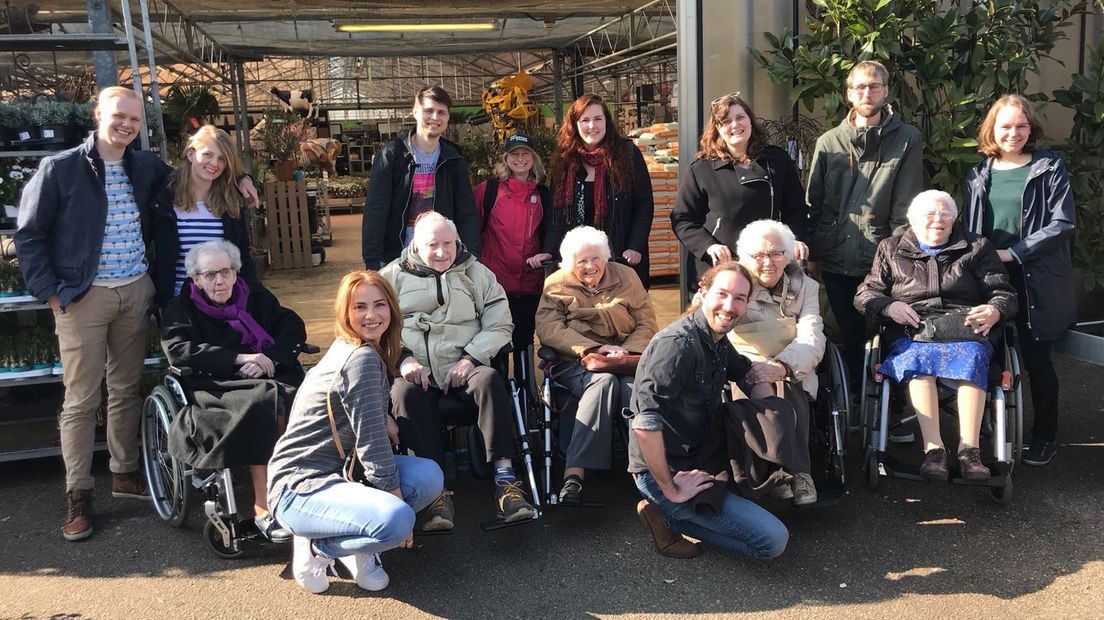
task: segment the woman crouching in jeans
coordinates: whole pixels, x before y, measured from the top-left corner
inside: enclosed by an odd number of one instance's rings
[[[384,590],[390,582],[378,554],[397,547],[410,548],[415,515],[443,491],[443,473],[433,460],[394,454],[392,448],[399,434],[388,408],[390,386],[400,349],[401,316],[395,293],[389,283],[373,271],[356,271],[346,275],[339,286],[335,307],[337,337],[319,364],[309,371],[293,403],[287,430],[276,445],[269,466],[269,499],[271,512],[294,534],[293,578],[310,593],[322,593],[329,587],[327,573],[338,560],[348,568],[359,587],[372,591]],[[346,481],[342,469],[350,452],[364,466],[363,483]]]

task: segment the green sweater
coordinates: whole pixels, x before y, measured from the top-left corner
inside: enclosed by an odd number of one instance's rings
[[[916,128],[907,124],[887,105],[883,110],[884,117],[880,125],[867,128],[855,128],[848,115],[839,125],[819,137],[813,154],[807,193],[811,258],[826,272],[856,277],[865,276],[870,270],[877,244],[907,222],[906,215],[909,202],[924,188],[921,135]]]

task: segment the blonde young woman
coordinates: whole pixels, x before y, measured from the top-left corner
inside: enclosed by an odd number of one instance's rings
[[[251,286],[257,285],[255,268],[250,256],[248,235],[243,217],[243,196],[238,187],[238,179],[244,176],[244,168],[227,132],[210,125],[204,125],[192,136],[185,147],[183,160],[154,204],[154,259],[151,271],[156,293],[156,304],[160,309],[179,294],[188,277],[184,259],[191,248],[206,241],[224,239],[236,245],[241,253],[242,265],[239,275]]]

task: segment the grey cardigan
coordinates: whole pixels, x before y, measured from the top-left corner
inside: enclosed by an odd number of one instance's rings
[[[389,382],[383,361],[375,349],[368,345],[357,347],[338,338],[318,364],[309,371],[294,400],[285,434],[277,441],[269,466],[268,496],[270,511],[285,491],[307,494],[343,481],[341,470],[344,462],[337,449],[328,419],[326,401],[329,394],[336,427],[346,454],[354,449],[365,470],[366,480],[375,488],[390,492],[399,486],[399,478],[384,419],[388,414]]]

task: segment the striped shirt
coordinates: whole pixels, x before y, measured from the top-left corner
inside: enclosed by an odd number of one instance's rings
[[[343,482],[341,472],[343,461],[337,449],[327,414],[328,395],[335,425],[346,455],[355,450],[370,485],[378,490],[391,491],[399,485],[399,477],[385,423],[388,412],[390,387],[383,361],[374,348],[368,345],[358,347],[337,338],[319,363],[310,370],[296,394],[288,419],[286,431],[276,443],[268,468],[269,506],[275,505],[283,491],[306,494]]]
[[[122,161],[105,161],[105,187],[107,198],[107,215],[101,252],[93,285],[111,288],[126,285],[139,279],[147,270],[145,259],[145,246],[142,236],[140,214],[134,196],[133,188]]]
[[[202,201],[196,201],[196,210],[188,212],[183,211],[178,207],[174,209],[177,217],[177,232],[179,240],[179,252],[176,264],[175,273],[174,296],[179,293],[184,283],[188,278],[185,263],[185,257],[193,247],[201,243],[224,238],[224,228],[222,220],[213,216]]]

